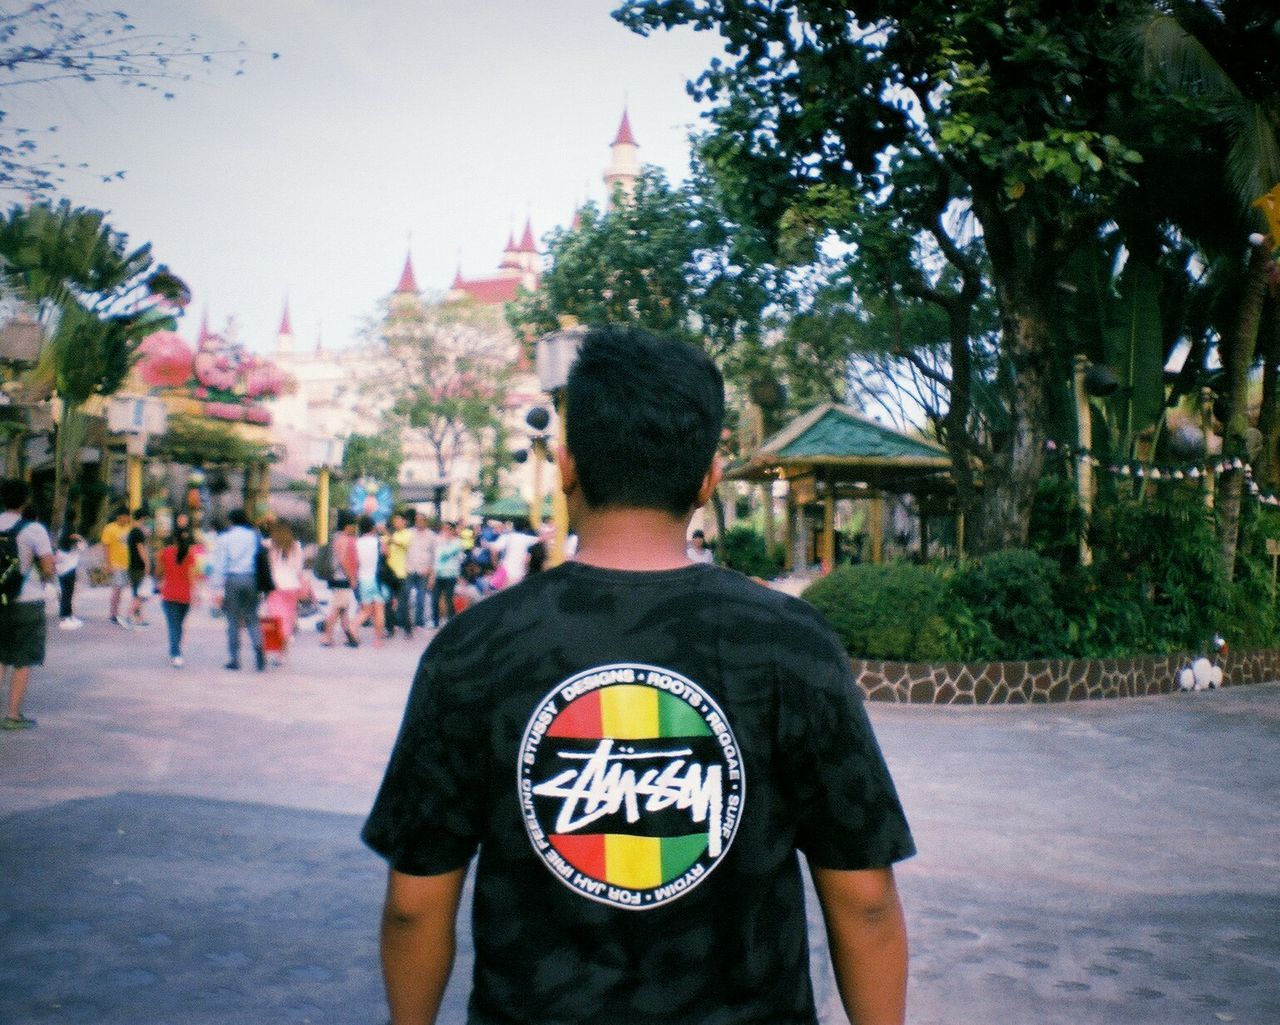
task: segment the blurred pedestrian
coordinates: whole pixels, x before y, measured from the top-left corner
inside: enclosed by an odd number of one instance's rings
[[[133,524],[127,535],[128,557],[128,566],[127,573],[132,597],[129,615],[129,623],[135,627],[143,627],[151,625],[143,616],[143,607],[152,588],[148,580],[151,570],[151,560],[146,524],[148,512],[144,507],[133,511]]]
[[[686,556],[692,563],[714,564],[714,553],[707,543],[704,531],[696,528],[692,533],[686,549]]]
[[[413,623],[409,606],[409,576],[408,559],[414,533],[407,526],[407,516],[403,513],[395,513],[391,518],[391,527],[384,540],[384,556],[387,572],[387,585],[389,589],[386,620],[388,637],[392,636],[396,627],[400,627],[406,638],[412,637]]]
[[[161,605],[165,617],[168,634],[169,654],[172,666],[180,669],[184,663],[182,644],[185,619],[193,603],[195,583],[199,575],[198,555],[192,531],[188,525],[176,525],[173,536],[161,551],[158,559]]]
[[[384,640],[385,625],[384,618],[386,595],[378,578],[378,565],[382,550],[382,541],[375,522],[371,517],[362,516],[358,523],[359,534],[356,540],[357,573],[356,586],[359,614],[357,626],[370,621],[374,627],[374,647],[380,647]]]
[[[250,524],[249,518],[243,509],[234,509],[229,515],[230,527],[218,537],[213,563],[212,583],[215,593],[214,600],[221,608],[226,618],[229,660],[223,668],[234,671],[240,669],[240,632],[243,627],[247,631],[254,650],[256,667],[260,672],[266,668],[261,629],[258,616],[259,595],[256,568],[256,558],[261,542],[259,534]]]
[[[274,588],[267,598],[265,605],[265,615],[278,619],[285,651],[288,647],[296,626],[298,604],[304,590],[302,549],[290,527],[282,521],[274,521],[270,527],[269,546],[269,560]]]
[[[59,628],[63,630],[75,630],[83,627],[83,622],[74,615],[73,600],[82,554],[87,549],[87,544],[82,536],[75,532],[73,524],[69,522],[64,529],[58,545],[54,553],[55,565],[59,586]]]
[[[23,715],[23,704],[32,668],[43,664],[46,644],[45,585],[55,579],[53,550],[47,530],[40,523],[26,518],[25,513],[32,494],[26,480],[12,478],[0,482],[0,535],[4,535],[6,563],[2,568],[0,591],[0,686],[8,676],[7,713],[1,725],[4,730],[34,729],[37,720]]]
[[[414,517],[414,525],[407,558],[408,584],[412,596],[414,624],[419,628],[426,628],[425,612],[426,603],[434,582],[434,570],[437,536],[430,527],[425,513],[417,512]]]
[[[110,577],[111,590],[110,595],[109,618],[112,623],[126,629],[130,627],[129,619],[120,616],[120,606],[124,589],[129,583],[129,567],[130,563],[128,539],[131,523],[128,508],[119,505],[113,512],[113,519],[103,529],[101,537],[104,553],[104,565]]]
[[[340,622],[345,634],[347,646],[355,649],[359,644],[355,631],[358,602],[355,589],[358,576],[358,563],[356,545],[357,523],[352,513],[346,510],[339,510],[337,523],[338,531],[330,542],[329,575],[327,581],[329,589],[329,611],[324,624],[322,647],[332,647],[334,643],[333,633],[336,625]]]
[[[435,579],[432,591],[432,615],[433,627],[439,627],[443,608],[443,617],[446,622],[454,616],[454,592],[465,555],[454,523],[447,522],[442,525],[441,534],[436,550]]]

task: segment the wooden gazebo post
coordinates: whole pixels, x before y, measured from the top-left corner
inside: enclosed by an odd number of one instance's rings
[[[827,480],[824,498],[824,520],[821,561],[822,573],[827,574],[834,568],[835,558],[836,484],[834,480]]]

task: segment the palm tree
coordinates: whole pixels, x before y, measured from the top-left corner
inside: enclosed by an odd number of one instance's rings
[[[1244,285],[1232,329],[1224,333],[1220,345],[1223,368],[1223,456],[1245,457],[1249,374],[1255,360],[1273,251],[1280,246],[1256,203],[1280,183],[1280,72],[1274,57],[1276,16],[1273,8],[1241,0],[1174,0],[1143,26],[1143,47],[1147,72],[1208,107],[1223,127],[1226,137],[1226,182],[1234,201],[1257,229],[1257,237],[1250,239],[1247,259],[1242,269]],[[1229,581],[1234,572],[1243,488],[1243,473],[1227,472],[1220,482],[1217,509],[1218,533],[1222,568]]]
[[[60,533],[85,428],[82,406],[93,394],[108,395],[118,390],[128,374],[137,342],[147,333],[174,326],[174,320],[143,303],[151,295],[183,302],[187,287],[163,267],[151,274],[152,258],[149,244],[130,250],[127,237],[109,227],[102,211],[76,208],[64,199],[56,207],[46,203],[14,208],[0,222],[0,257],[8,283],[36,307],[51,336],[32,375],[55,391],[62,405],[55,443],[55,481],[51,528]]]

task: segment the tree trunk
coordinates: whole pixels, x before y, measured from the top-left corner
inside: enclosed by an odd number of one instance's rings
[[[64,402],[55,437],[54,466],[55,472],[50,524],[50,535],[56,539],[60,537],[65,524],[72,478],[79,466],[79,455],[85,435],[85,421],[79,410],[69,402]]]
[[[1248,376],[1254,361],[1260,321],[1266,294],[1266,277],[1269,254],[1262,246],[1252,246],[1245,289],[1236,329],[1223,355],[1223,364],[1225,372],[1223,442],[1222,450],[1224,458],[1246,458],[1245,433],[1248,427]],[[1216,507],[1219,548],[1223,581],[1233,580],[1238,541],[1244,477],[1242,470],[1228,470],[1219,477]]]
[[[984,487],[976,507],[968,548],[975,554],[1027,546],[1031,513],[1043,464],[1046,436],[1043,421],[1051,339],[1049,321],[1042,304],[1024,299],[1015,304],[1005,298],[1002,330],[1004,337],[1002,348],[1012,366],[1012,378],[1007,388],[1009,425],[993,445],[993,456],[984,473]]]

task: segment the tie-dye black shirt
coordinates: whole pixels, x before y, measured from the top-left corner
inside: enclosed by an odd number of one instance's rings
[[[798,849],[816,866],[843,870],[883,867],[915,853],[907,823],[839,643],[812,607],[723,569],[702,565],[662,572],[620,572],[570,562],[487,599],[448,624],[423,657],[384,782],[362,835],[399,872],[426,876],[461,868],[479,851],[473,921],[476,961],[469,1017],[472,1025],[600,1023],[710,1025],[814,1023]]]

